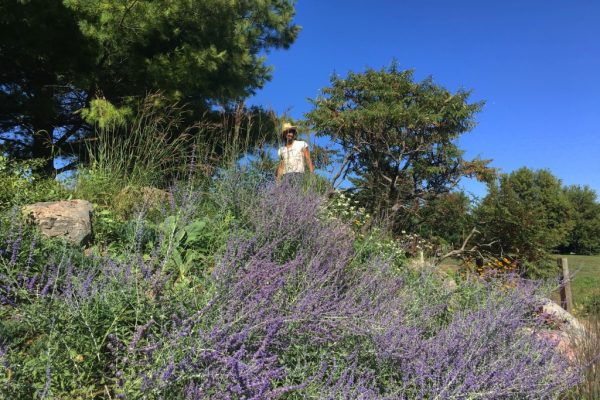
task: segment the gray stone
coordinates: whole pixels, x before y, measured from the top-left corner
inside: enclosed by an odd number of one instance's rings
[[[50,237],[62,237],[70,243],[77,245],[84,245],[90,240],[92,232],[91,219],[91,215],[93,208],[90,202],[83,200],[72,200],[68,201],[44,202],[28,205],[23,207],[22,212],[28,221],[38,226],[43,234]]]
[[[560,330],[570,335],[578,337],[586,336],[586,327],[580,322],[574,316],[550,299],[544,298],[543,300],[542,312],[550,316],[561,325]]]

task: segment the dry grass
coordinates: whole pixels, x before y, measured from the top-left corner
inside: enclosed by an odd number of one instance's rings
[[[565,398],[571,400],[595,400],[600,399],[600,315],[596,314],[582,321],[587,329],[586,334],[574,341],[575,345],[575,350],[577,358],[584,367],[585,371],[582,382]]]

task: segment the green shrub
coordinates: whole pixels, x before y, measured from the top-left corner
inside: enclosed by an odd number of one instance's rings
[[[214,268],[215,258],[224,247],[233,221],[231,214],[227,213],[223,215],[207,215],[199,216],[189,221],[183,221],[176,215],[169,216],[158,226],[158,236],[164,238],[164,242],[159,244],[162,254],[166,259],[165,272],[172,270],[178,287],[192,287],[203,283],[205,274]]]
[[[69,194],[63,186],[57,181],[53,179],[42,178],[32,173],[36,165],[41,164],[42,160],[14,161],[0,155],[0,197],[0,210],[4,210],[12,207],[43,201],[47,201],[58,200],[67,198]]]
[[[584,313],[591,316],[595,316],[596,318],[600,317],[600,294],[593,294],[583,299],[583,307]]]

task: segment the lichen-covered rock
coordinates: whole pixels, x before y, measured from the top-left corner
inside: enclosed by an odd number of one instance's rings
[[[585,326],[575,318],[575,317],[553,301],[549,299],[543,299],[542,313],[553,320],[556,325],[557,323],[560,330],[570,335],[579,336],[584,336],[586,332]]]
[[[68,201],[42,202],[24,206],[22,212],[28,221],[38,226],[42,234],[52,237],[63,237],[70,243],[77,245],[85,245],[90,239],[92,234],[91,215],[93,208],[90,202],[83,200],[72,200]]]
[[[131,218],[135,211],[144,211],[145,214],[152,214],[160,211],[161,205],[167,202],[169,198],[169,193],[160,189],[152,187],[138,187],[128,186],[123,189],[115,196],[113,205],[119,216],[125,219]]]

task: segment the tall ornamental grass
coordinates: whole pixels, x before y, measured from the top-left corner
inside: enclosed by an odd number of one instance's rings
[[[119,183],[139,186],[150,185],[164,186],[165,180],[171,179],[181,172],[181,166],[185,165],[189,150],[192,130],[196,127],[184,127],[185,109],[177,104],[169,104],[159,93],[145,98],[140,102],[138,113],[131,120],[109,119],[103,124],[98,125],[94,136],[87,140],[90,170],[98,179],[105,178],[116,187]]]

